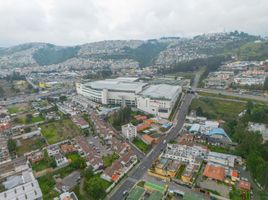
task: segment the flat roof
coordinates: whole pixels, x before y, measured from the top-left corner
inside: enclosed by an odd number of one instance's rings
[[[142,96],[147,97],[154,99],[171,99],[175,96],[177,95],[178,89],[181,87],[179,86],[172,85],[166,84],[159,84],[155,85],[151,85],[149,86],[141,92],[140,93]]]
[[[139,82],[135,82],[134,79],[126,78],[119,78],[117,79],[108,79],[96,81],[86,83],[83,85],[90,87],[94,89],[100,89],[98,90],[106,89],[111,90],[126,91],[139,92],[141,91],[143,87],[147,85],[147,83]]]

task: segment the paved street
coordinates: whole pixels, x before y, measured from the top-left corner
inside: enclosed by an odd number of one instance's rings
[[[267,101],[268,103],[268,97],[263,96],[259,96],[246,94],[242,94],[231,92],[224,90],[207,89],[201,88],[197,88],[196,91],[199,92],[205,92],[215,94],[220,94],[230,96],[242,98],[255,100],[260,101]]]
[[[166,146],[166,143],[176,138],[178,135],[184,123],[185,118],[188,111],[188,107],[189,107],[194,96],[193,94],[186,94],[178,111],[176,119],[178,119],[176,123],[174,125],[171,131],[167,134],[166,138],[162,139],[155,147],[153,151],[142,160],[140,164],[129,176],[126,180],[122,182],[120,186],[110,198],[112,200],[119,200],[123,199],[123,193],[126,189],[128,191],[135,185],[136,181],[141,179],[150,167],[152,163]],[[166,142],[163,141],[166,140]]]
[[[72,89],[59,89],[61,90],[52,91],[45,93],[41,93],[43,92],[33,94],[23,95],[15,97],[7,98],[7,100],[0,100],[0,105],[9,105],[13,104],[20,103],[28,102],[37,100],[37,99],[46,97],[56,95],[65,94],[63,95],[72,93],[75,91]]]

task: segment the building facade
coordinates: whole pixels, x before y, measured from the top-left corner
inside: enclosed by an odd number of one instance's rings
[[[136,137],[137,135],[137,130],[136,126],[135,126],[130,123],[125,125],[124,125],[121,127],[122,131],[122,133],[126,138],[130,140]]]
[[[100,103],[104,105],[118,105],[136,107],[141,110],[145,112],[159,116],[159,117],[168,118],[179,96],[182,91],[182,87],[177,85],[160,84],[152,85],[143,82],[139,82],[137,78],[124,78],[120,77],[116,79],[109,79],[84,83],[77,83],[76,86],[77,93],[95,102]]]

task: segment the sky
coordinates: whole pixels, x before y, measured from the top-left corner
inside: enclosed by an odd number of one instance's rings
[[[268,0],[0,0],[0,46],[8,46],[30,42],[47,42],[59,45],[74,45],[103,40],[128,39],[145,39],[158,38],[164,36],[168,36],[191,37],[200,34],[206,33],[238,30],[257,35],[268,36]]]

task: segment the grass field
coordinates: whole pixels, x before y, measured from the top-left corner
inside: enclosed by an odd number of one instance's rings
[[[40,171],[44,170],[48,168],[50,168],[50,163],[46,161],[44,159],[36,163],[32,164],[32,169],[37,172]]]
[[[81,130],[69,119],[63,119],[63,120],[52,122],[45,124],[41,126],[41,131],[43,135],[47,140],[49,144],[53,144],[66,139],[72,138],[79,135],[81,132]]]
[[[210,119],[221,119],[225,120],[235,118],[245,109],[246,103],[240,102],[236,102],[232,101],[215,99],[205,97],[201,97],[193,100],[191,105],[190,108],[191,110],[195,110],[199,107],[201,108],[204,115],[206,117]]]
[[[141,139],[135,138],[132,142],[133,144],[143,152],[146,153],[148,153],[150,149],[150,146],[143,142]]]
[[[20,156],[22,156],[24,153],[39,149],[40,149],[47,145],[46,144],[44,140],[42,138],[38,137],[32,137],[34,138],[24,139],[23,139],[19,141],[20,145],[20,146],[17,147],[16,153]]]
[[[20,110],[19,108],[15,106],[10,106],[12,107],[8,107],[8,112],[11,114],[13,114],[21,111]]]

